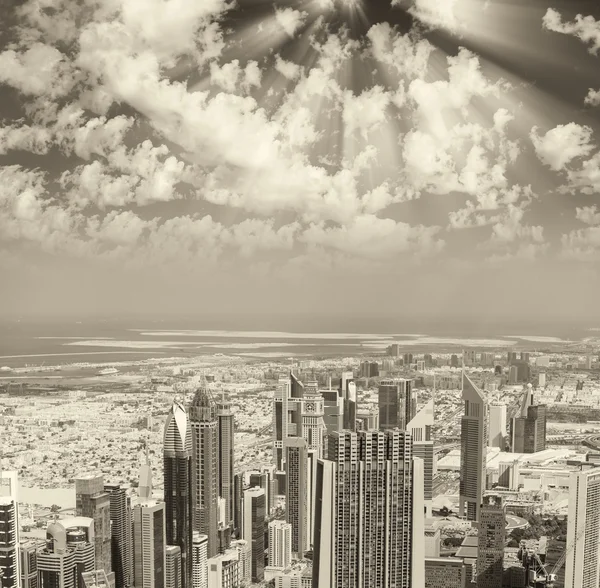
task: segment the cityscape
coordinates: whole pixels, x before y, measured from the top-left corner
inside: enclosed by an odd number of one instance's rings
[[[553,588],[584,586],[584,575],[595,573],[598,550],[588,537],[592,527],[600,534],[594,488],[600,488],[600,345],[594,336],[580,342],[536,342],[536,351],[526,347],[453,349],[451,343],[412,352],[394,342],[378,352],[356,357],[275,358],[211,355],[95,363],[33,364],[0,368],[0,428],[3,437],[1,510],[2,588],[165,588],[389,586],[436,588],[498,587]]]
[[[0,588],[600,588],[600,0],[4,0],[0,2]]]

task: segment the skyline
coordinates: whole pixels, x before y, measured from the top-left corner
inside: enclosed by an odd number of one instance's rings
[[[477,324],[504,318],[567,321],[600,320],[594,293],[600,288],[600,209],[598,202],[600,110],[600,7],[592,1],[536,0],[524,7],[508,1],[453,0],[441,7],[431,0],[305,0],[271,3],[241,0],[235,5],[219,0],[191,5],[181,0],[131,0],[92,0],[83,7],[74,0],[28,0],[5,14],[0,27],[0,270],[8,286],[0,295],[0,316],[158,315],[256,314],[353,316],[407,318],[466,316]]]

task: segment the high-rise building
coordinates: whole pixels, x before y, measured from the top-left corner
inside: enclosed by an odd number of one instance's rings
[[[218,490],[219,472],[218,449],[218,430],[217,407],[208,388],[204,385],[196,392],[190,408],[190,420],[192,429],[193,447],[193,463],[194,523],[195,530],[208,536],[208,558],[213,557],[219,550],[218,532],[218,504],[219,494]]]
[[[458,368],[460,366],[460,362],[457,354],[452,354],[450,360],[450,366]]]
[[[18,588],[20,579],[19,534],[18,491],[18,477],[16,471],[4,471],[0,469],[0,583],[3,588]]]
[[[182,569],[181,550],[179,546],[167,545],[165,549],[165,588],[181,588],[182,574]]]
[[[245,586],[251,583],[251,546],[246,540],[237,540],[231,543],[231,548],[238,550],[238,570],[240,586]]]
[[[77,567],[75,547],[67,545],[66,529],[58,522],[54,521],[48,525],[46,530],[47,540],[45,548],[38,550],[37,555],[38,583],[39,588],[77,588]]]
[[[231,548],[224,553],[208,559],[207,565],[208,569],[208,586],[211,588],[239,588],[240,584],[239,561],[239,552],[236,548]]]
[[[302,559],[309,547],[308,526],[308,503],[309,499],[308,490],[308,457],[305,439],[293,438],[288,438],[286,445],[286,521],[292,525],[292,551],[298,559]]]
[[[208,537],[195,531],[193,534],[192,547],[192,588],[208,588],[208,574],[207,563],[208,559],[207,555],[208,551]]]
[[[192,474],[192,430],[186,410],[180,402],[175,401],[167,418],[164,430],[163,458],[164,468],[164,508],[166,545],[176,545],[180,547],[182,564],[182,588],[189,588],[189,580],[191,576],[191,558],[189,554],[192,540],[193,522],[193,493],[197,491]]]
[[[461,420],[461,451],[459,497],[459,516],[464,517],[471,521],[478,521],[480,509],[486,485],[486,467],[488,436],[488,407],[482,392],[471,380],[467,375],[463,373],[463,381],[462,396],[464,403],[464,414]]]
[[[424,478],[423,482],[424,490],[424,501],[427,514],[431,516],[432,511],[433,489],[434,465],[434,445],[432,437],[432,431],[434,419],[434,400],[432,399],[427,403],[421,409],[408,424],[406,429],[411,435],[413,442],[413,456],[423,460],[424,470]]]
[[[317,499],[313,567],[313,588],[348,588],[352,587],[405,588],[424,585],[424,542],[423,465],[420,459],[412,457],[412,444],[410,434],[397,430],[382,431],[341,432],[332,436],[327,459],[317,461]]]
[[[234,474],[234,489],[233,512],[235,536],[239,538],[241,536],[242,516],[243,493],[244,487],[244,477],[243,473]]]
[[[92,518],[94,522],[95,564],[97,569],[104,569],[112,584],[114,576],[112,572],[112,547],[110,495],[104,488],[103,477],[92,474],[78,477],[75,481],[76,497],[76,515]]]
[[[223,395],[217,403],[218,437],[218,455],[219,465],[218,490],[219,496],[225,500],[225,514],[226,524],[233,526],[234,512],[234,433],[235,427],[233,414],[230,401]]]
[[[93,531],[94,527],[93,519],[85,517],[75,517],[71,519],[61,519],[60,524],[66,529],[67,547],[74,550],[74,559],[76,571],[76,588],[85,588],[83,578],[83,574],[93,572],[95,568],[95,552],[94,535]]]
[[[477,576],[477,588],[503,588],[503,568],[506,526],[505,510],[500,496],[489,495],[484,498],[484,503],[481,507],[478,525]]]
[[[165,579],[166,570],[165,551],[167,545],[166,540],[166,526],[165,503],[150,499],[146,499],[136,504],[133,509],[133,539],[134,561],[134,588],[166,588]]]
[[[268,559],[269,567],[284,569],[290,566],[292,561],[292,525],[281,520],[272,520],[268,526],[268,533],[269,537],[268,544]]]
[[[528,384],[522,403],[520,411],[517,416],[513,418],[512,427],[512,451],[518,453],[534,453],[545,450],[546,445],[546,405],[534,405],[532,385]]]
[[[265,493],[262,488],[255,487],[244,490],[243,515],[243,529],[242,538],[250,543],[251,547],[251,574],[253,582],[261,582],[264,578],[265,556],[265,534],[266,502]]]
[[[126,489],[114,484],[105,484],[104,490],[109,493],[111,529],[111,547],[112,565],[115,576],[115,588],[126,588],[133,585],[133,548],[131,499]]]
[[[38,584],[37,555],[37,550],[43,548],[43,544],[41,541],[33,540],[29,540],[20,543],[20,568],[21,588],[37,588]]]
[[[519,486],[519,461],[515,460],[514,462],[503,462],[499,463],[499,467],[498,486],[512,490],[518,490]]]
[[[600,467],[570,473],[567,531],[565,574],[564,588],[597,588],[600,584]]]
[[[491,404],[489,407],[489,430],[488,447],[497,447],[504,451],[505,445],[505,440],[507,433],[506,427],[507,423],[507,407],[503,404]]]
[[[412,380],[404,379],[394,379],[392,380],[382,380],[379,386],[378,393],[379,421],[379,425],[382,430],[398,428],[405,431],[407,424],[415,417],[417,405],[416,393],[413,389]]]

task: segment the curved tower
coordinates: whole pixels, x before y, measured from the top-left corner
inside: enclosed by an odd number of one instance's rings
[[[188,416],[184,407],[180,402],[175,401],[167,418],[164,431],[164,492],[166,528],[166,540],[168,545],[180,546],[181,551],[182,573],[182,588],[191,588],[192,559],[190,553],[192,542],[193,520],[192,467],[192,432]]]
[[[193,482],[192,486],[194,497],[194,529],[208,537],[207,554],[209,558],[215,556],[218,551],[218,507],[219,491],[218,430],[217,407],[211,394],[207,387],[203,386],[197,390],[190,407],[190,416],[193,444]]]

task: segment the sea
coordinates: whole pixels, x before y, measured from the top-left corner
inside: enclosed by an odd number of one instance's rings
[[[238,317],[230,315],[203,318],[191,317],[164,318],[148,317],[12,318],[0,320],[0,367],[51,366],[84,363],[103,364],[154,358],[189,357],[219,354],[249,358],[302,358],[367,355],[380,354],[390,343],[397,343],[408,352],[420,352],[424,350],[458,352],[463,348],[552,350],[591,338],[600,337],[600,329],[596,325],[553,322],[526,323],[522,321],[487,322],[452,319],[441,320],[406,319],[353,315],[348,317],[295,315],[291,316],[272,315]]]

